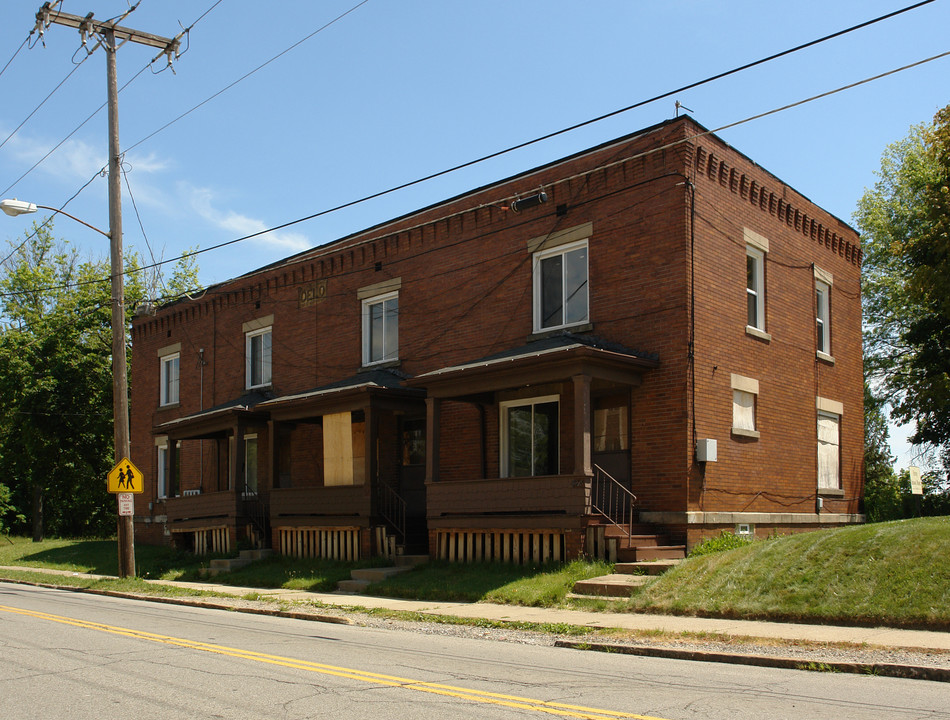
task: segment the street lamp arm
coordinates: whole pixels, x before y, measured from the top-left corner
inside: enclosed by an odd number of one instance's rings
[[[4,199],[0,203],[0,210],[9,215],[14,217],[23,214],[35,213],[37,209],[45,209],[50,211],[54,214],[62,214],[110,239],[111,234],[100,229],[61,209],[48,206],[31,203],[24,201]]]

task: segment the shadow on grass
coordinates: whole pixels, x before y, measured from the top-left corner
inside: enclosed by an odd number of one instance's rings
[[[118,571],[118,548],[116,540],[101,540],[91,541],[87,540],[57,547],[47,548],[34,553],[21,556],[18,562],[26,565],[73,570],[95,574],[116,575]]]

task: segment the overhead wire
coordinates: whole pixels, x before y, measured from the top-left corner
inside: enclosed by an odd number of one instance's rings
[[[5,189],[0,191],[0,195],[5,195],[11,190],[48,158],[100,112],[109,104],[106,102],[100,105],[64,138],[51,149],[31,167]],[[155,57],[146,65],[141,69],[129,80],[118,89],[119,95],[144,73],[145,70],[150,68],[160,55]],[[184,30],[182,34],[187,33],[200,21],[205,17],[224,0],[218,0],[203,13]],[[130,9],[120,16],[118,16],[117,21],[126,17],[140,5],[143,0],[139,0],[135,5],[130,7]],[[69,74],[66,79],[68,79],[84,61],[101,45],[101,40],[93,50],[89,52],[86,57]],[[16,129],[19,130],[23,123]],[[34,112],[39,109],[39,106]],[[29,116],[32,117],[33,113]],[[15,130],[13,134],[17,132]]]
[[[147,265],[130,272],[140,272],[242,242],[361,204],[502,155],[554,136],[589,124],[613,115],[671,95],[677,90],[657,96],[649,100],[636,103],[622,110],[528,141],[411,181],[406,182],[284,223],[204,248],[200,248],[188,253]],[[842,92],[948,56],[949,51],[891,70],[761,113],[673,142],[650,153],[671,148],[707,135],[716,133]],[[925,0],[902,10],[853,27],[855,29],[934,1]],[[733,70],[687,86],[691,87],[732,74]],[[828,38],[840,36],[850,28],[798,47],[807,47]],[[761,60],[741,66],[747,69],[766,60]],[[794,50],[789,50],[769,57],[774,59]]]
[[[5,72],[12,63],[19,53],[29,42],[30,37],[32,34],[32,30],[11,57],[3,67],[0,71],[0,77]]]
[[[216,92],[207,98],[176,117],[125,149],[124,152],[128,152],[149,140],[237,85],[293,50],[324,30],[328,28],[370,1],[371,0],[362,0],[360,2],[290,46]]]

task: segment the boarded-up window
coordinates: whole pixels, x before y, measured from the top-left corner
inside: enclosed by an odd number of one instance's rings
[[[818,445],[818,489],[840,489],[840,457],[839,446],[840,416],[829,413],[819,412],[817,425]]]
[[[361,422],[354,423],[350,412],[323,415],[324,473],[324,485],[329,486],[363,484],[365,476],[365,423]]]
[[[733,390],[733,428],[741,430],[755,431],[755,394],[741,390]]]

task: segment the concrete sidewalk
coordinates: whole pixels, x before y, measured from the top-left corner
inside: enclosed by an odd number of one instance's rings
[[[593,628],[613,628],[644,631],[663,631],[673,633],[707,633],[743,638],[762,638],[795,642],[840,643],[950,652],[950,632],[911,630],[878,627],[874,628],[692,617],[524,607],[479,603],[431,602],[338,593],[319,593],[278,589],[239,587],[206,582],[149,581],[151,583],[241,597],[253,595],[287,601],[309,601],[342,608],[382,609],[498,621],[556,624],[560,623]],[[43,572],[52,575],[68,575],[92,578],[103,577],[65,571],[0,566],[0,575],[7,570]]]

